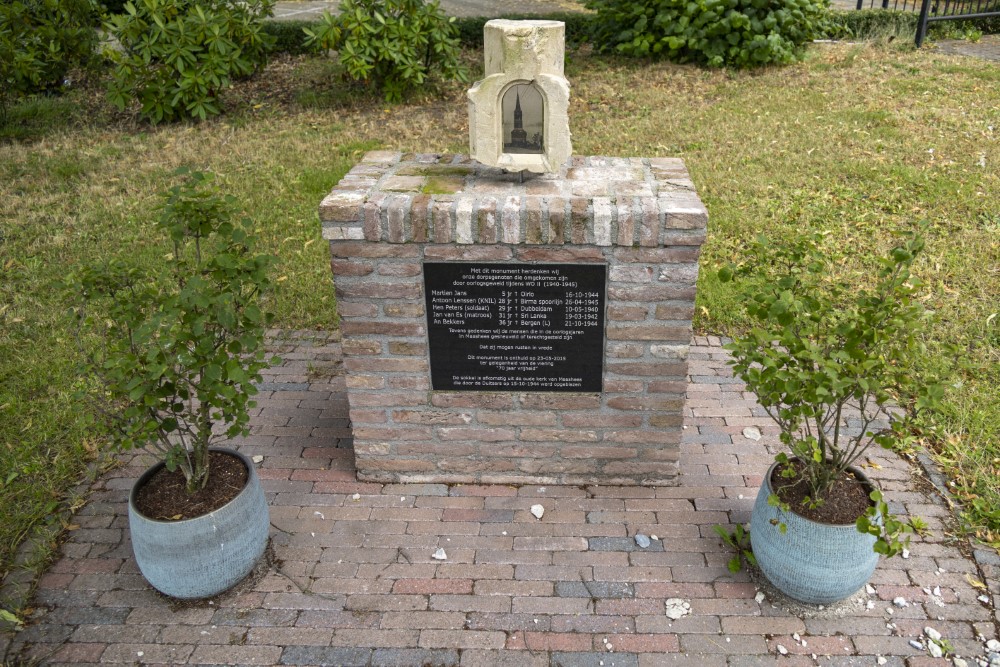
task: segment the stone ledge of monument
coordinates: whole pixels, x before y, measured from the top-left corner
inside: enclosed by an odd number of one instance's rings
[[[560,173],[531,176],[525,184],[515,180],[515,175],[496,168],[482,166],[461,155],[407,154],[380,151],[367,154],[321,202],[320,211],[324,238],[333,241],[382,241],[390,243],[495,244],[630,246],[644,248],[698,246],[704,241],[707,212],[697,195],[682,161],[676,158],[638,158],[572,157]]]

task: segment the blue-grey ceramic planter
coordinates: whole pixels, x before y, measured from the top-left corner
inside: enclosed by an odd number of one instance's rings
[[[878,555],[873,551],[874,537],[857,531],[855,524],[837,525],[821,524],[769,505],[768,498],[773,492],[769,483],[775,464],[767,470],[752,512],[750,533],[753,552],[759,567],[768,580],[780,591],[797,600],[814,604],[826,604],[847,598],[860,589],[870,578],[878,562]],[[853,466],[849,471],[872,488],[871,481]],[[784,523],[788,530],[782,535],[778,523]]]
[[[253,463],[245,456],[233,450],[213,449],[240,458],[249,473],[247,484],[239,495],[220,509],[200,517],[177,521],[164,521],[149,519],[138,512],[135,506],[135,497],[138,489],[165,464],[160,463],[146,471],[131,489],[128,508],[130,533],[133,551],[142,574],[153,587],[165,594],[176,598],[191,599],[210,597],[230,588],[249,574],[265,551],[269,529],[269,515],[266,500]]]

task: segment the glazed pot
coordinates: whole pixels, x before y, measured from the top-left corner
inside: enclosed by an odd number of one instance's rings
[[[774,463],[768,470],[756,499],[752,513],[750,534],[753,553],[763,574],[780,591],[799,601],[815,604],[826,604],[847,598],[864,586],[873,573],[878,561],[878,554],[872,550],[876,537],[858,531],[854,523],[837,525],[819,523],[769,505],[768,498],[772,495],[771,476],[778,464]],[[874,487],[870,480],[858,469],[851,467],[847,469],[871,491]],[[782,522],[788,527],[784,534],[779,528]]]
[[[142,515],[135,507],[136,492],[166,464],[161,462],[145,472],[134,485],[129,496],[128,513],[132,548],[140,570],[149,583],[164,594],[181,599],[192,599],[209,597],[227,590],[249,574],[265,551],[269,530],[268,506],[258,477],[252,463],[246,456],[233,450],[218,448],[213,450],[239,458],[249,472],[246,486],[234,499],[214,512],[198,517],[176,521],[155,520]]]

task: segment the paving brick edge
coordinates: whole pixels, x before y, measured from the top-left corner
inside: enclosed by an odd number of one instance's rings
[[[38,558],[45,544],[58,540],[67,532],[63,527],[74,514],[72,504],[74,499],[88,496],[92,484],[103,473],[113,454],[106,452],[88,465],[82,479],[73,488],[57,514],[59,522],[37,527],[18,547],[14,565],[0,585],[0,606],[17,615],[30,601],[38,579],[51,564],[51,560]],[[993,622],[1000,632],[1000,552],[972,538],[965,538],[981,579],[987,586],[987,594],[992,597]],[[957,512],[964,506],[948,490],[947,479],[930,455],[922,451],[916,454],[915,461],[930,483],[947,504],[953,519],[958,520]],[[273,330],[268,332],[268,345],[276,347],[287,341],[303,338],[329,338],[331,332],[304,329],[300,330]],[[0,659],[6,660],[6,654],[18,625],[0,620]],[[728,343],[731,339],[723,337],[722,344]]]
[[[30,603],[38,579],[59,555],[54,550],[49,557],[43,557],[47,545],[60,540],[67,531],[63,526],[68,525],[75,512],[73,505],[76,499],[87,499],[93,482],[104,473],[113,456],[111,452],[102,452],[96,459],[88,464],[80,480],[72,488],[54,516],[56,520],[49,524],[36,526],[17,548],[12,568],[0,584],[0,607],[16,615]],[[0,655],[5,655],[8,641],[7,634],[17,630],[18,626],[11,622],[0,620],[0,631],[4,636],[0,638]]]
[[[966,539],[981,580],[987,587],[986,594],[992,596],[992,609],[995,623],[1000,631],[1000,552],[980,542],[971,536]],[[954,520],[958,523],[958,514],[964,506],[948,489],[948,480],[932,457],[924,451],[916,453],[916,462],[930,483],[947,504]]]

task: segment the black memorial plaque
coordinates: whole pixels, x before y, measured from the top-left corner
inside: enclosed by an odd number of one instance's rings
[[[451,263],[424,263],[425,292],[432,385],[435,390],[573,392],[602,392],[606,265]]]

